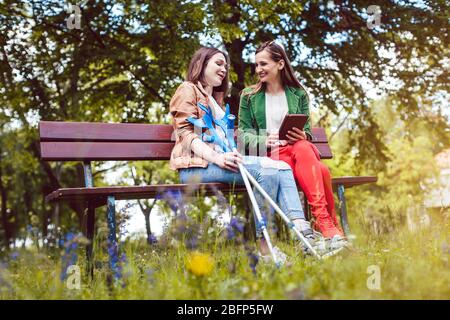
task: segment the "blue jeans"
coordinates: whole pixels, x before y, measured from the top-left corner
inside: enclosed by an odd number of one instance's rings
[[[297,188],[292,171],[291,169],[284,170],[273,168],[262,167],[260,163],[260,157],[250,156],[243,156],[244,166],[271,198],[276,201],[282,210],[291,220],[300,218],[305,219]],[[196,182],[207,183],[214,182],[240,185],[244,184],[241,174],[220,167],[214,164],[210,163],[207,168],[194,168],[179,169],[180,179],[182,183]],[[259,192],[253,187],[254,194],[264,220],[266,221],[272,217],[274,210]],[[260,228],[255,216],[256,234],[259,239],[262,235]]]

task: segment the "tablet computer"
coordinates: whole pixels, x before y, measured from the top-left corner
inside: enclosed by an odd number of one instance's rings
[[[291,130],[295,127],[301,130],[303,130],[304,126],[308,120],[309,116],[302,114],[287,114],[283,120],[279,131],[279,139],[282,140],[288,140],[287,133],[288,135],[288,131],[293,131]]]

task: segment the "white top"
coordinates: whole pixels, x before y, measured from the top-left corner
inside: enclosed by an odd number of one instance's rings
[[[265,93],[266,105],[266,110],[265,108],[266,116],[266,128],[268,134],[274,133],[278,133],[282,122],[284,118],[288,113],[288,105],[286,96],[284,92],[276,95]]]
[[[266,129],[268,134],[278,133],[282,122],[284,118],[288,113],[288,105],[286,96],[284,91],[280,94],[274,95],[267,93],[265,93],[266,105]],[[291,169],[287,163],[283,161],[278,161],[268,158],[261,162],[263,167],[275,167],[279,169]]]

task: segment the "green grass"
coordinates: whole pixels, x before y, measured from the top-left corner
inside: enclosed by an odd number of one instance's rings
[[[81,268],[81,289],[68,289],[65,282],[60,283],[61,260],[60,255],[49,252],[34,252],[30,250],[20,250],[18,258],[6,260],[0,268],[0,299],[7,299],[446,299],[450,299],[449,236],[450,225],[445,221],[413,233],[404,229],[385,235],[378,236],[357,230],[352,249],[324,261],[318,261],[312,258],[304,258],[296,252],[295,246],[291,243],[278,241],[277,245],[291,255],[291,263],[277,270],[272,264],[258,264],[256,274],[252,273],[245,249],[242,245],[234,245],[216,238],[203,243],[198,250],[211,255],[215,266],[209,275],[198,278],[189,273],[186,268],[188,250],[179,243],[150,247],[143,241],[128,241],[122,247],[128,259],[123,271],[124,277],[121,283],[108,285],[107,280],[108,271],[105,253],[97,249],[96,260],[104,260],[103,267],[99,266],[92,281],[86,276],[83,259],[79,258],[78,264]],[[368,269],[372,264],[379,267],[381,278],[381,290],[371,290],[367,288]],[[83,257],[84,251],[80,250],[79,256]]]

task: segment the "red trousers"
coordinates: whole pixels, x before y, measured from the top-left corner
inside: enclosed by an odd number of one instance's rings
[[[330,172],[327,166],[320,162],[320,155],[318,149],[313,144],[306,140],[298,140],[295,144],[283,146],[272,150],[269,156],[275,160],[281,160],[289,164],[292,170],[297,183],[302,189],[311,208],[312,213],[316,220],[322,218],[330,217],[336,227],[341,231],[339,224],[336,217],[331,178]]]

